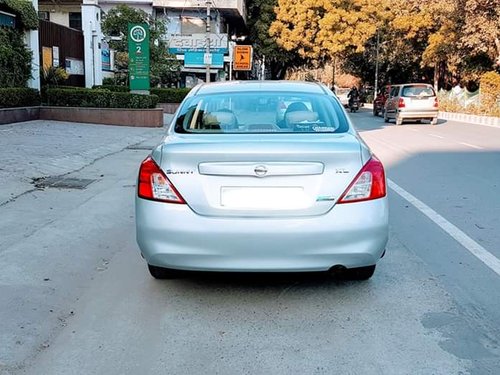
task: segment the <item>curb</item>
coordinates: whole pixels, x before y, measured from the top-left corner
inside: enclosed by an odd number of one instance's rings
[[[444,112],[440,111],[438,116],[440,120],[441,119],[456,121],[469,123],[471,124],[475,124],[500,127],[500,117],[486,116],[481,116],[468,114],[448,112]]]

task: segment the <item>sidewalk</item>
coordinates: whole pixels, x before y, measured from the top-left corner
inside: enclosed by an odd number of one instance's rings
[[[93,163],[97,160],[120,151],[131,145],[144,145],[151,148],[160,141],[165,128],[141,128],[64,122],[40,120],[26,122],[0,126],[0,202],[0,206],[4,205],[25,193],[34,190],[33,179],[51,176],[60,176],[80,169]]]

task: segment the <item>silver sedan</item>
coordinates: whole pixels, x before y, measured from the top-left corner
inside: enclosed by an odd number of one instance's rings
[[[384,168],[357,134],[338,99],[325,85],[315,83],[297,82],[248,81],[206,84],[195,86],[181,104],[163,140],[140,165],[136,202],[136,219],[137,241],[152,276],[156,278],[171,278],[179,275],[180,271],[285,272],[340,271],[356,279],[368,279],[373,275],[377,261],[383,256],[388,237],[388,205]],[[288,103],[283,116],[278,114],[280,103]]]

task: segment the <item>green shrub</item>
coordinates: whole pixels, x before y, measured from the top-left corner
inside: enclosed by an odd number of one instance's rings
[[[180,103],[189,92],[192,89],[186,88],[151,88],[151,94],[158,95],[160,103]]]
[[[102,79],[102,84],[105,85],[116,85],[116,82],[114,78],[113,78],[106,77]]]
[[[16,29],[5,27],[0,27],[0,87],[25,87],[31,76],[31,66],[32,52],[26,47],[24,39],[24,33]]]
[[[104,108],[155,108],[159,98],[155,95],[148,95],[132,94],[124,92],[112,92],[107,90],[95,89],[82,89],[76,90],[74,89],[52,88],[47,90],[47,104],[53,106],[91,107]]]
[[[115,85],[106,85],[102,84],[104,85],[95,85],[91,88],[95,89],[99,89],[106,90],[114,92],[130,92],[129,87],[125,86]]]
[[[37,89],[25,88],[0,88],[0,108],[19,107],[32,106],[36,106],[40,105],[40,94]]]

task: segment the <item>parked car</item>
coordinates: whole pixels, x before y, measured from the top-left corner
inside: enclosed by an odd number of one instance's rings
[[[419,122],[423,120],[429,120],[432,125],[437,124],[438,112],[438,100],[436,94],[432,85],[423,83],[414,83],[410,84],[404,84],[392,86],[388,97],[386,101],[384,113],[384,121],[388,123],[391,118],[395,120],[396,125],[400,125],[406,120],[410,119]]]
[[[335,93],[340,101],[340,103],[345,107],[343,108],[348,108],[349,103],[349,99],[347,95],[348,95],[351,89],[349,88],[336,88],[335,91]]]
[[[205,84],[194,87],[181,104],[163,140],[140,165],[136,198],[136,227],[138,244],[152,276],[159,279],[177,277],[181,271],[294,272],[341,270],[354,279],[369,279],[373,274],[378,260],[383,256],[388,237],[388,200],[386,194],[386,180],[383,166],[357,134],[340,102],[327,87],[319,83],[283,81],[232,82]],[[275,110],[279,102],[289,103],[281,121]]]
[[[385,103],[390,91],[391,86],[389,85],[384,85],[380,90],[373,102],[373,115],[376,116],[383,115],[384,111]]]

